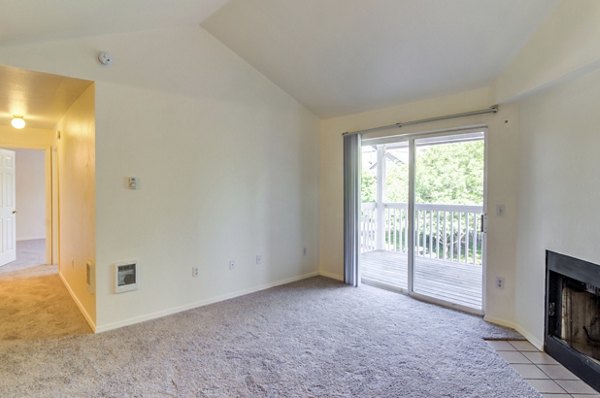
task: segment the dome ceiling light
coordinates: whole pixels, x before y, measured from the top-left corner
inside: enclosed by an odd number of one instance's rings
[[[11,122],[11,125],[16,129],[22,129],[25,127],[26,123],[23,117],[21,116],[13,116],[13,118]]]

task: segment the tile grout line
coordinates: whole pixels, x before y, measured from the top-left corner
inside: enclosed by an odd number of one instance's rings
[[[574,398],[585,398],[586,396],[590,398],[600,397],[600,393],[585,393],[571,392],[559,382],[568,382],[579,383],[584,386],[593,391],[588,385],[555,360],[526,341],[506,340],[486,340],[490,347],[496,351],[508,364],[515,371],[528,383],[541,394],[545,397],[560,396],[568,396]],[[544,388],[536,388],[529,380],[534,380],[537,382],[549,381],[554,389],[558,388],[561,391],[549,392],[545,392],[539,391]],[[523,372],[525,372],[520,365],[523,365],[528,367],[532,365],[539,372],[539,376],[543,375],[543,378],[537,377],[525,377]],[[518,353],[524,359],[518,359],[518,361],[526,360],[527,362],[512,362],[499,353],[505,353],[512,352]],[[555,366],[561,372],[566,372],[560,377],[553,377],[548,369]],[[540,360],[531,360],[530,356],[536,357],[534,353],[540,353]],[[547,363],[535,363],[537,362],[549,362]],[[516,361],[516,358],[511,361]]]

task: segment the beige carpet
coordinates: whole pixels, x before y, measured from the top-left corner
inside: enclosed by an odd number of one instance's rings
[[[91,330],[57,274],[57,266],[41,265],[39,252],[40,242],[29,242],[18,246],[17,261],[0,267],[0,340],[23,340],[50,339],[58,337],[89,334]]]
[[[366,286],[354,288],[323,278],[312,279],[275,288],[151,321],[100,334],[41,341],[0,341],[0,394],[1,398],[112,397],[190,397],[316,397],[505,398],[542,398],[482,338],[520,338],[516,333],[486,323],[480,318],[426,304],[401,295]]]

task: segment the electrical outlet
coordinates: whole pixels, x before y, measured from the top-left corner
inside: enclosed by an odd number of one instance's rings
[[[263,263],[263,259],[262,255],[256,255],[256,262],[255,260],[256,265],[261,265]]]
[[[236,265],[235,261],[233,260],[229,260],[229,270],[232,271],[235,269]]]
[[[504,289],[505,283],[505,279],[502,277],[496,277],[496,288],[499,289]]]
[[[199,268],[197,267],[192,267],[192,278],[193,276],[195,278],[199,276]]]

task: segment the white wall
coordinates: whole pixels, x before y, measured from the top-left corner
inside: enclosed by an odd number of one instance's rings
[[[537,343],[543,343],[545,278],[545,250],[551,250],[600,264],[600,247],[598,243],[598,226],[600,222],[600,212],[597,207],[600,202],[600,181],[598,149],[600,145],[600,115],[597,110],[600,103],[600,69],[587,75],[530,98],[521,104],[521,175],[519,187],[519,213],[516,311],[517,321]]]
[[[96,318],[96,297],[88,288],[86,281],[86,262],[95,263],[95,234],[96,230],[95,217],[95,103],[95,92],[92,84],[71,106],[55,127],[60,133],[56,141],[58,160],[59,244],[59,273],[91,326],[94,327]]]
[[[47,221],[45,211],[46,213],[45,158],[45,154],[43,150],[23,149],[16,149],[16,206],[17,211],[16,240],[40,239],[44,239],[46,234],[46,227]]]
[[[516,191],[517,181],[518,109],[513,106],[504,106],[498,114],[459,119],[416,126],[403,132],[428,131],[478,125],[488,125],[487,173],[488,177],[487,202],[489,210],[487,239],[488,243],[486,287],[486,316],[491,320],[511,325],[514,318],[515,255],[516,247]],[[320,272],[324,275],[343,280],[343,190],[342,167],[342,132],[391,124],[395,122],[462,112],[486,108],[491,105],[491,91],[484,88],[454,95],[406,104],[400,106],[325,120],[321,124],[320,179]],[[506,289],[495,289],[494,284],[495,276],[503,276],[506,281]],[[505,204],[506,212],[503,217],[496,217],[494,209],[497,204]]]
[[[542,347],[544,322],[544,257],[546,248],[597,262],[599,255],[595,238],[594,225],[597,221],[594,205],[598,197],[595,150],[599,145],[596,113],[600,98],[597,90],[600,59],[600,2],[593,0],[568,1],[563,0],[532,36],[495,82],[495,102],[513,101],[520,112],[519,172],[518,199],[518,246],[516,267],[515,308],[514,326],[538,347]]]
[[[500,75],[496,81],[495,103],[503,103],[513,101],[577,76],[590,70],[597,68],[600,64],[600,1],[594,0],[563,0],[544,21],[526,44]]]
[[[199,27],[186,27],[0,48],[0,63],[96,81],[96,195],[97,327],[104,330],[309,274],[319,269],[325,275],[342,278],[342,215],[341,132],[400,121],[471,110],[502,102],[500,114],[420,127],[427,129],[455,127],[461,124],[488,124],[488,204],[490,211],[488,235],[487,318],[516,326],[533,339],[540,339],[542,295],[538,249],[545,245],[568,249],[586,259],[597,260],[592,233],[582,217],[596,193],[591,172],[593,150],[597,145],[591,133],[595,115],[591,110],[585,115],[571,103],[598,102],[595,91],[574,78],[594,68],[600,56],[597,38],[600,4],[595,0],[564,1],[498,79],[494,91],[482,89],[324,121],[320,123],[308,111]],[[542,193],[554,193],[543,166],[557,171],[561,181],[582,194],[577,199],[576,226],[562,218],[542,221],[552,204],[568,209],[573,197],[541,198]],[[112,294],[112,262],[131,258],[140,260],[141,282],[139,291],[117,295]],[[110,50],[115,62],[109,67],[100,66],[94,58],[99,50]],[[138,176],[140,190],[125,190],[125,177]],[[554,231],[557,224],[567,224],[566,232],[549,239],[547,229]],[[507,278],[504,291],[492,288],[495,275]],[[496,204],[506,205],[506,215],[500,219],[493,214]],[[191,279],[191,266],[200,267],[200,278]],[[253,264],[256,253],[265,256],[263,266]],[[227,270],[228,259],[238,260],[236,271]],[[546,154],[559,152],[559,144],[564,144],[552,165]],[[550,92],[540,90],[563,82]],[[590,76],[581,81],[596,84]],[[307,257],[302,255],[302,247],[308,247]],[[538,96],[522,100],[536,91]],[[525,102],[508,104],[516,98]],[[524,135],[519,151],[519,134]],[[517,256],[517,230],[520,243]],[[518,188],[520,203],[517,215]]]
[[[0,48],[0,63],[96,81],[96,260],[97,264],[96,313],[97,330],[104,330],[300,277],[317,273],[318,232],[318,121],[316,117],[198,26]],[[112,291],[112,263],[124,259],[138,259],[140,267],[140,287],[138,291],[115,295]],[[110,67],[99,66],[95,58],[98,50],[111,51],[114,61]],[[133,191],[124,188],[127,175],[139,177],[139,190]],[[200,278],[191,278],[192,265],[200,268]],[[228,271],[228,259],[237,260],[236,271]],[[255,265],[256,253],[264,256],[263,265]]]

